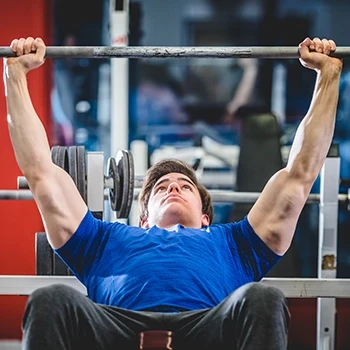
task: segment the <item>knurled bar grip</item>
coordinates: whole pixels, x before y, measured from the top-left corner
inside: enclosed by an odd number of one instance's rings
[[[186,46],[170,47],[162,46],[158,47],[148,46],[124,46],[120,47],[106,46],[99,47],[89,46],[47,46],[46,57],[51,58],[116,58],[120,57],[129,58],[190,58],[194,57],[199,58],[258,58],[281,59],[288,59],[299,58],[299,54],[298,47],[286,46],[288,47],[226,47]],[[332,56],[342,58],[350,57],[350,47],[337,47],[336,51],[330,55]],[[13,57],[17,55],[8,47],[0,47],[0,57]]]

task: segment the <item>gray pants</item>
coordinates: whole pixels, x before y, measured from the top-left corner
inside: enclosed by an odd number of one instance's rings
[[[70,287],[58,284],[38,289],[29,297],[23,319],[23,350],[70,350],[75,349],[112,350],[136,350],[139,346],[139,333],[145,330],[169,330],[174,332],[174,345],[178,349],[250,350],[255,349],[283,350],[287,348],[287,339],[290,316],[285,298],[281,291],[273,287],[268,287],[260,283],[249,283],[236,290],[215,307],[208,309],[175,313],[166,313],[147,311],[133,311],[94,303],[81,293]]]

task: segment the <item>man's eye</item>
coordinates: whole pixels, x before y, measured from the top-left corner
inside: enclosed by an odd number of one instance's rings
[[[157,188],[156,192],[163,191],[165,190],[165,187],[163,186],[161,186]]]
[[[183,187],[182,188],[187,190],[191,190],[191,187],[188,185],[183,185]]]

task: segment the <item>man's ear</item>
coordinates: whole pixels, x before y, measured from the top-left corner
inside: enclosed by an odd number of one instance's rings
[[[144,219],[142,219],[140,225],[142,228],[149,228],[149,226],[148,219],[146,218]]]
[[[207,226],[208,226],[210,222],[209,217],[207,214],[203,214],[202,217],[202,227]]]

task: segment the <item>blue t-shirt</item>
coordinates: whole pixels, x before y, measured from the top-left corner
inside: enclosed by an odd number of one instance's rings
[[[74,235],[60,248],[56,250],[80,281],[86,286],[89,298],[98,303],[134,310],[163,310],[182,309],[191,310],[208,308],[216,305],[237,288],[249,282],[260,280],[282,258],[270,249],[266,245],[254,231],[246,218],[237,223],[217,224],[198,229],[185,228],[179,224],[170,229],[164,229],[154,226],[148,229],[131,226],[116,222],[104,222],[93,217],[89,210]]]

